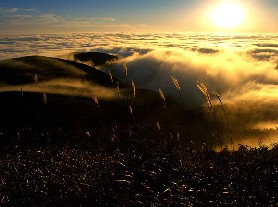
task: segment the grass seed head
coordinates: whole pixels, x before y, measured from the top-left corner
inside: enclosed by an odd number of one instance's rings
[[[93,97],[93,100],[97,106],[98,108],[99,106],[99,102],[97,98],[98,97]]]
[[[212,94],[214,95],[219,99],[220,99],[220,95],[215,91],[213,91]]]
[[[132,83],[133,95],[135,99],[136,96],[136,87],[134,81],[132,79]]]
[[[171,77],[173,82],[177,90],[180,91],[181,90],[178,80],[172,76]]]
[[[207,105],[209,111],[212,110],[213,110],[213,109],[210,96],[207,88],[204,83],[198,81],[197,84],[197,86],[201,92],[202,92],[206,99]]]

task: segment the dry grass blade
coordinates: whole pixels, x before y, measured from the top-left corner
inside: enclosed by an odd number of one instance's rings
[[[34,74],[33,78],[35,83],[37,84],[38,82],[38,75],[36,74]]]
[[[212,111],[214,118],[216,129],[218,134],[219,142],[221,148],[222,150],[222,143],[219,130],[218,123],[216,117],[216,115],[213,109],[212,102],[210,97],[209,92],[207,88],[204,83],[198,81],[197,84],[197,86],[199,89],[203,94],[206,98],[208,110],[208,114],[209,116],[209,112]]]
[[[117,88],[116,86],[118,96],[120,96],[120,91],[119,82],[117,82]]]
[[[159,88],[159,93],[161,98],[163,102],[163,106],[166,110],[166,100],[162,90]]]
[[[128,71],[127,66],[125,60],[123,63],[123,68],[125,76],[129,75],[128,74]]]
[[[180,139],[180,133],[178,131],[177,136],[177,140],[179,143]]]
[[[43,93],[43,98],[44,104],[47,104],[47,94],[45,93]]]
[[[110,79],[112,86],[114,82],[113,80],[113,77],[111,71],[109,70],[108,72]]]
[[[98,97],[93,97],[93,100],[99,109],[99,102],[97,98]]]
[[[132,79],[132,83],[133,95],[135,99],[136,96],[136,88],[135,83]]]
[[[216,96],[218,99],[220,103],[225,116],[226,120],[228,126],[231,139],[231,145],[234,150],[234,145],[233,141],[231,128],[228,118],[227,114],[221,99],[220,95],[215,91],[213,91],[212,94]]]
[[[125,60],[123,63],[123,68],[125,76],[125,82],[126,80],[125,86],[127,89],[128,85],[128,71],[127,66]],[[126,96],[126,100],[127,104],[129,103],[129,99],[128,96],[129,96],[127,92]]]
[[[133,110],[131,106],[129,104],[129,109],[131,116],[133,114]]]
[[[156,122],[156,126],[159,132],[161,130],[160,123],[158,122]]]

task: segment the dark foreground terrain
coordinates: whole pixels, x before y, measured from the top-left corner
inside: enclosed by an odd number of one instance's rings
[[[200,144],[206,142],[206,136],[198,138],[189,132],[177,134],[177,129],[170,129],[172,123],[155,128],[155,124],[147,125],[139,115],[146,118],[149,112],[142,108],[139,114],[129,114],[125,106],[115,102],[109,103],[101,102],[99,109],[91,99],[66,97],[60,97],[53,95],[49,95],[47,104],[42,102],[42,94],[24,93],[23,97],[18,93],[1,93],[0,158],[0,206],[276,206],[278,190],[278,144],[267,147],[261,144],[257,149],[241,145],[237,151],[229,151],[225,149],[219,152],[212,150],[217,144],[212,145],[209,139],[208,145]],[[200,127],[200,131],[207,132]]]
[[[229,137],[238,138],[233,134],[228,134],[228,140],[223,141],[226,121],[218,122],[221,134],[215,130],[207,114],[207,109],[198,108],[187,112],[180,104],[161,94],[144,89],[136,89],[136,97],[131,87],[104,73],[80,62],[88,62],[93,66],[108,65],[117,60],[116,57],[95,53],[74,55],[79,62],[35,56],[0,61],[0,81],[3,87],[0,96],[0,206],[154,206],[278,206],[278,145],[264,146],[261,142],[257,149],[241,145],[237,151],[230,151],[226,148],[219,152],[212,150],[231,143]],[[112,91],[111,99],[97,99],[99,90],[96,86]]]
[[[181,147],[176,144],[171,144],[171,140],[163,144],[153,137],[147,137],[148,133],[142,134],[139,128],[134,128],[130,138],[127,131],[113,133],[104,143],[97,142],[88,132],[81,136],[79,144],[72,145],[60,144],[44,144],[44,145],[17,143],[2,151],[0,162],[0,206],[7,206],[273,206],[277,206],[278,178],[278,145],[273,145],[272,149],[262,146],[256,149],[242,146],[236,151],[230,152],[225,149],[219,152],[207,149],[195,151],[193,146],[187,147]]]

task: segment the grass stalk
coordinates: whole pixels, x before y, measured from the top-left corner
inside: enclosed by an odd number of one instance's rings
[[[128,70],[125,60],[123,63],[123,69],[125,77],[125,86],[127,90],[128,84]],[[128,105],[129,105],[128,92],[126,96],[127,104]]]
[[[213,114],[214,119],[215,123],[215,126],[216,128],[219,141],[219,143],[222,151],[222,140],[221,140],[219,128],[215,112],[214,113],[212,102],[210,97],[209,92],[207,88],[204,83],[200,82],[197,82],[197,86],[201,92],[202,92],[206,99],[208,109],[209,113],[211,111]]]
[[[169,130],[169,126],[168,119],[167,108],[166,99],[162,90],[162,89],[159,88],[159,92],[162,102],[163,107],[165,112],[165,119],[167,130],[168,132]]]
[[[220,103],[225,116],[225,117],[228,127],[230,135],[231,146],[234,151],[234,144],[232,134],[231,126],[229,122],[227,114],[221,99],[220,95],[215,91],[213,91],[212,94],[216,96],[218,99]]]
[[[179,95],[180,101],[180,102],[182,109],[184,108],[184,104],[182,96],[181,89],[179,82],[176,77],[171,76],[172,80],[173,84],[174,82],[175,88],[176,88]],[[185,117],[185,121],[186,120],[185,122],[187,135],[189,138],[189,125],[187,117]]]

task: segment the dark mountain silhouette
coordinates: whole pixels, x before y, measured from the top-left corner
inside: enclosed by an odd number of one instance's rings
[[[95,67],[99,66],[108,65],[113,63],[119,60],[119,57],[118,57],[114,55],[98,52],[81,52],[79,53],[75,53],[73,54],[75,62],[76,61],[82,62],[84,63],[88,63],[91,65]]]
[[[189,112],[184,111],[181,105],[169,97],[166,97],[167,103],[167,113],[165,112],[160,95],[156,92],[145,89],[136,88],[136,98],[133,97],[133,91],[131,86],[126,87],[119,80],[115,79],[112,85],[109,75],[90,66],[80,63],[72,61],[39,56],[24,57],[0,61],[0,97],[1,101],[0,106],[0,130],[4,133],[10,133],[8,137],[17,137],[16,132],[22,130],[31,129],[38,134],[44,134],[42,131],[47,128],[50,131],[54,131],[54,138],[60,129],[64,130],[69,134],[68,137],[74,137],[74,133],[78,133],[83,132],[89,129],[95,131],[110,132],[113,125],[122,126],[125,131],[131,125],[137,125],[146,127],[156,131],[156,122],[159,122],[162,130],[174,129],[178,127],[180,132],[185,130],[184,125],[189,119],[191,128],[199,128],[200,124],[204,123],[202,116],[202,109]],[[116,81],[119,81],[119,92],[116,86]],[[98,98],[98,104],[95,102],[94,97]],[[36,74],[38,81],[33,79]],[[133,110],[131,115],[130,106]]]
[[[117,79],[114,79],[114,84],[112,85],[109,75],[90,66],[72,61],[40,56],[29,56],[18,58],[0,61],[0,82],[2,87],[17,86],[16,93],[21,92],[20,91],[20,86],[23,85],[23,94],[25,100],[28,92],[29,93],[28,98],[32,103],[32,97],[31,95],[34,91],[34,96],[39,96],[38,100],[42,105],[42,94],[45,88],[47,88],[46,93],[50,91],[50,87],[47,83],[55,79],[55,83],[51,85],[51,94],[58,94],[71,97],[79,95],[68,93],[64,94],[60,94],[63,92],[55,93],[61,89],[69,86],[63,86],[63,80],[68,79],[72,82],[86,81],[93,85],[97,85],[107,89],[113,92],[113,96],[110,101],[117,105],[121,105],[128,109],[126,98],[127,94],[129,97],[129,105],[145,105],[145,109],[151,114],[157,110],[152,110],[153,107],[158,108],[157,105],[162,106],[158,93],[143,89],[145,90],[137,89],[136,92],[136,100],[132,98],[132,92],[131,88],[124,89],[124,84],[119,83],[121,96],[119,98],[116,94],[116,85]],[[15,101],[9,96],[13,96],[14,87],[10,90],[4,90],[9,91],[9,95],[2,91],[1,95],[3,95],[2,99],[9,101],[10,97],[13,102],[18,102],[19,100]],[[87,88],[73,85],[71,86],[72,91],[77,90],[87,90]],[[26,86],[33,85],[33,90],[29,92]],[[92,104],[92,96],[88,96],[88,101]],[[41,90],[34,90],[38,84]],[[60,102],[57,95],[54,102]],[[36,74],[38,78],[37,84],[34,78]],[[64,98],[61,98],[61,102],[64,103]],[[147,118],[150,115],[144,114]],[[86,99],[87,94],[83,95]],[[48,104],[52,104],[50,100]],[[8,107],[9,103],[5,106]],[[22,96],[19,94],[16,95]]]
[[[34,83],[34,76],[36,73],[38,77],[38,81],[48,81],[54,79],[70,78],[84,80],[92,81],[95,83],[105,86],[110,86],[109,77],[107,74],[87,65],[72,61],[55,58],[46,57],[40,56],[28,56],[24,57],[0,61],[0,82],[11,85]]]

